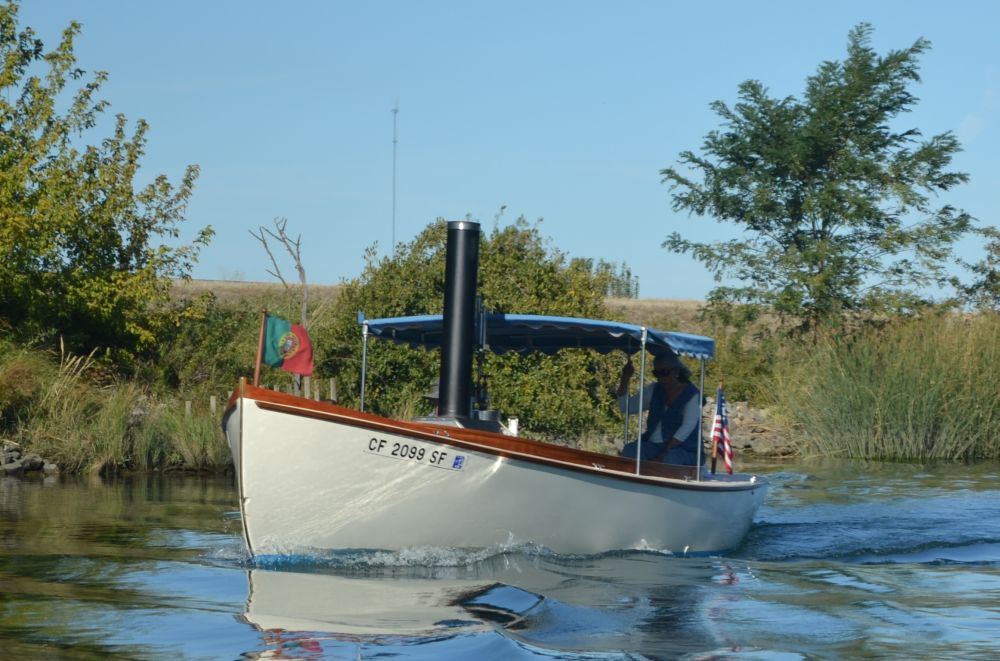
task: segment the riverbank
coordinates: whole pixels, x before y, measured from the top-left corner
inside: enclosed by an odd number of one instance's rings
[[[745,453],[761,457],[780,459],[792,457],[801,454],[800,448],[783,428],[774,421],[769,410],[761,408],[752,408],[748,402],[733,402],[728,404],[730,429],[733,451],[737,454]],[[706,408],[705,428],[707,435],[711,433],[714,404],[710,401]]]
[[[58,465],[45,459],[36,453],[24,450],[18,443],[4,439],[0,453],[0,476],[43,475],[51,475],[59,472]]]

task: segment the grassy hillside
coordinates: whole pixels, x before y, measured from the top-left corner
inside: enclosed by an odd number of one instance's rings
[[[700,325],[697,318],[702,301],[676,299],[638,299],[608,298],[605,303],[612,315],[630,323],[646,325],[667,330],[679,330],[696,333]],[[197,296],[207,292],[212,293],[221,304],[230,303],[242,300],[253,301],[265,301],[281,293],[285,286],[278,282],[260,282],[221,280],[203,280],[193,279],[188,281],[175,281],[174,286],[174,295],[179,298]],[[333,302],[342,289],[342,285],[309,285],[310,306],[315,306]]]
[[[212,293],[221,304],[230,303],[242,300],[269,299],[281,293],[285,287],[279,282],[257,282],[222,280],[206,280],[192,279],[187,281],[177,280],[173,286],[173,295],[177,298],[193,298],[205,293]],[[309,285],[308,289],[310,300],[315,303],[332,302],[342,288],[340,285]],[[297,283],[293,289],[299,289]]]

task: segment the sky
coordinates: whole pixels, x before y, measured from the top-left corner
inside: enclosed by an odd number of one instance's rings
[[[700,149],[705,134],[721,125],[709,104],[717,99],[732,104],[741,81],[758,79],[776,96],[800,95],[820,62],[845,58],[848,32],[860,22],[872,23],[876,52],[905,48],[924,36],[933,46],[921,59],[917,106],[900,121],[928,136],[952,130],[964,146],[952,167],[970,174],[971,182],[939,198],[990,225],[998,225],[1000,170],[1000,2],[887,0],[725,2],[517,0],[336,1],[182,0],[24,0],[19,16],[51,49],[71,19],[83,24],[75,49],[81,68],[110,73],[102,94],[114,113],[151,124],[140,181],[165,173],[176,184],[188,163],[201,167],[183,231],[188,240],[205,224],[217,231],[192,273],[195,278],[273,282],[270,260],[251,232],[283,216],[291,236],[301,236],[303,264],[311,284],[334,284],[361,274],[366,248],[376,244],[384,256],[394,241],[407,243],[436,218],[477,220],[486,231],[524,216],[565,255],[626,264],[639,279],[641,298],[703,299],[715,284],[709,271],[688,255],[670,253],[660,245],[672,231],[699,242],[739,237],[733,226],[675,211],[659,170],[677,164],[679,152]],[[979,241],[967,240],[958,247],[963,258],[977,262],[983,255]],[[286,279],[296,280],[291,260],[280,261]]]

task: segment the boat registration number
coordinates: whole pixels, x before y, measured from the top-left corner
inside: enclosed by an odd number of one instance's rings
[[[447,450],[409,441],[391,441],[384,439],[373,437],[368,440],[365,451],[372,454],[420,463],[451,470],[463,470],[468,456]]]

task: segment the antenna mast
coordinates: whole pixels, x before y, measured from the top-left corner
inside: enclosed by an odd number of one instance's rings
[[[399,108],[397,99],[392,109],[393,117],[393,155],[392,178],[392,228],[390,254],[394,253],[396,242],[395,236],[396,224],[396,170],[397,148],[397,119]]]

